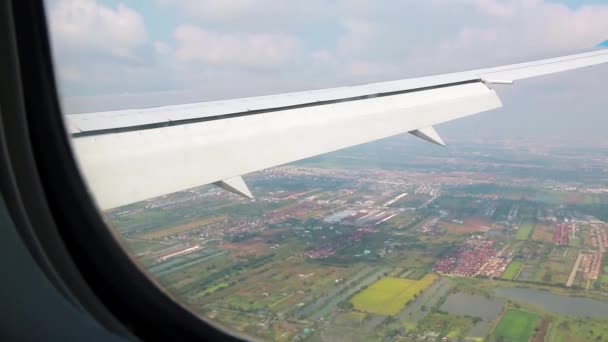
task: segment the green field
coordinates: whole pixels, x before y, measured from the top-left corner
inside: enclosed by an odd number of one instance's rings
[[[501,279],[512,280],[516,277],[520,270],[523,265],[523,261],[512,261],[507,268],[503,274],[502,273]]]
[[[587,341],[605,341],[605,337],[608,336],[608,321],[604,320],[582,319],[576,319],[563,317],[551,325],[551,326],[547,341],[556,342]]]
[[[362,311],[384,315],[393,315],[397,314],[411,301],[419,294],[429,287],[438,277],[434,274],[428,274],[420,280],[405,279],[390,277],[385,277],[377,281],[354,297],[351,301],[355,309]]]
[[[418,268],[413,272],[407,276],[408,279],[419,280],[423,278],[427,273],[428,272],[424,269],[422,268]]]
[[[539,316],[533,313],[513,309],[509,309],[503,316],[492,334],[494,340],[499,340],[511,342],[528,342],[535,332],[535,329],[540,320]]]
[[[529,222],[525,222],[527,223],[522,224],[518,230],[516,235],[516,239],[519,240],[527,240],[531,234],[535,226],[535,224]]]
[[[456,341],[456,340],[460,341],[465,339],[466,333],[473,325],[472,318],[458,315],[453,315],[436,312],[430,312],[417,326],[417,331],[423,334],[430,331],[439,332],[441,335],[446,336],[452,340]]]

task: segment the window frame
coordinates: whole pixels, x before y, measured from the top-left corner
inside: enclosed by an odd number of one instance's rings
[[[64,123],[59,101],[47,28],[44,2],[40,0],[7,0],[0,5],[0,44],[4,47],[0,62],[0,77],[4,80],[0,94],[0,188],[23,241],[47,277],[70,302],[88,312],[108,330],[122,337],[150,340],[164,339],[187,340],[241,340],[203,320],[176,301],[149,278],[130,257],[113,235],[95,204],[79,171]]]

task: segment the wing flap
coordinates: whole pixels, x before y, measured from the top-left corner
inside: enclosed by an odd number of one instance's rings
[[[239,177],[234,177],[230,179],[226,179],[221,181],[215,182],[214,184],[228,191],[244,197],[249,199],[253,199],[253,196],[251,192],[242,177],[238,176]]]
[[[430,142],[441,146],[445,146],[445,142],[443,140],[432,126],[422,128],[411,131],[409,133],[420,138]]]

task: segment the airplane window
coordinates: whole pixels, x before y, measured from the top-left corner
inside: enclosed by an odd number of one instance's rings
[[[106,0],[56,0],[46,3],[56,72],[67,129],[83,175],[111,230],[135,261],[170,295],[201,318],[234,335],[263,340],[290,341],[608,341],[608,154],[605,84],[608,67],[608,4],[596,1],[426,1],[386,2],[364,1],[188,1],[121,2]]]

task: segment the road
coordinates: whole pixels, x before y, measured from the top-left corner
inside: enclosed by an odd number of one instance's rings
[[[583,253],[581,252],[579,252],[579,254],[575,263],[573,267],[567,282],[566,285],[566,287],[571,287],[576,277],[576,274],[578,270],[583,257]]]

